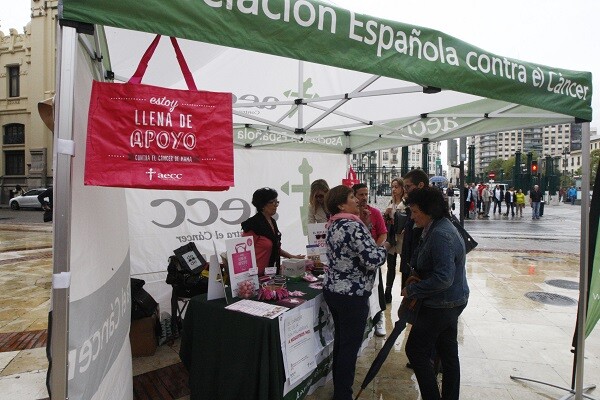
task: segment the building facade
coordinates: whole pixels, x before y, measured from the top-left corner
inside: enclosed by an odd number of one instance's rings
[[[572,152],[581,150],[581,124],[562,124],[557,125],[498,132],[499,133],[476,136],[469,138],[469,144],[475,145],[475,175],[481,175],[486,169],[492,160],[499,158],[505,160],[515,155],[516,151],[520,151],[524,156],[531,151],[540,159],[549,156],[553,158],[566,157]],[[569,158],[569,163],[575,167],[575,160]],[[596,131],[592,127],[592,135]]]
[[[52,181],[52,153],[53,137],[51,131],[45,126],[38,113],[38,103],[55,95],[55,57],[56,17],[58,4],[57,0],[43,2],[32,0],[32,18],[21,34],[14,28],[6,30],[4,26],[0,31],[0,115],[0,127],[2,131],[2,150],[0,154],[0,204],[7,204],[17,184],[26,189],[50,185]]]

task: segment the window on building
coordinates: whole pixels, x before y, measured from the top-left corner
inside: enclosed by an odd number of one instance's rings
[[[385,151],[382,153],[383,157],[383,161],[388,161],[389,159],[389,153],[386,151]]]
[[[20,97],[20,88],[19,65],[15,66],[7,66],[7,75],[9,79],[8,89],[9,93],[8,92],[8,97]]]
[[[4,126],[3,139],[3,144],[7,145],[12,144],[25,144],[24,125],[22,124],[8,124]]]
[[[4,151],[5,161],[5,175],[25,175],[25,151]]]

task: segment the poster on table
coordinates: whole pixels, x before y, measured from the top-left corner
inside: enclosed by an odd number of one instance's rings
[[[313,338],[313,313],[311,309],[291,309],[282,316],[280,323],[283,327],[285,348],[286,358],[285,356],[287,377],[292,386],[316,367],[315,352],[315,346]]]
[[[241,237],[232,239],[226,241],[226,246],[229,274],[232,293],[232,297],[251,297],[249,292],[255,292],[258,288],[258,270],[257,266],[254,245],[254,239],[251,237]]]
[[[331,378],[331,369],[334,329],[333,319],[325,302],[322,295],[319,295],[314,298],[298,306],[282,315],[279,320],[280,334],[280,339],[284,364],[284,368],[286,372],[286,380],[284,384],[284,400],[294,400],[305,396],[311,393],[319,386],[323,385],[327,380]],[[291,384],[290,380],[289,361],[287,360],[288,354],[285,347],[286,341],[283,319],[287,314],[293,315],[301,310],[310,310],[310,315],[313,332],[312,339],[313,343],[312,348],[315,359],[315,365],[295,382]]]

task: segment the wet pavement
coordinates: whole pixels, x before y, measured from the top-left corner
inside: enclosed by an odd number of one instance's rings
[[[546,206],[542,219],[533,221],[526,207],[523,219],[499,216],[465,221],[465,227],[480,244],[467,258],[467,270],[471,293],[469,303],[459,321],[459,349],[461,364],[461,399],[551,399],[563,396],[565,391],[535,383],[512,381],[509,375],[519,375],[566,387],[570,387],[573,357],[570,351],[577,309],[574,301],[578,299],[580,207],[567,205]],[[51,273],[51,226],[40,222],[41,212],[0,209],[0,351],[0,391],[2,398],[19,399],[39,399],[47,397],[44,384],[47,365],[44,347],[8,351],[2,345],[2,335],[40,331],[45,329],[49,304]],[[413,371],[405,367],[407,361],[404,346],[408,332],[401,334],[380,373],[361,395],[361,399],[378,400],[420,399]],[[171,345],[160,346],[154,356],[133,359],[134,376],[179,363],[177,342]],[[586,340],[584,379],[586,383],[600,384],[600,326]],[[357,390],[374,357],[386,338],[373,338],[358,360],[355,390]],[[329,400],[332,395],[332,382],[328,383],[309,396],[309,400]],[[386,312],[387,331],[391,331],[400,299],[397,294]],[[399,293],[399,278],[394,293]]]

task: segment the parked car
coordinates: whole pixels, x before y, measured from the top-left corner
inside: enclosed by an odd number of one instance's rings
[[[21,208],[36,208],[41,209],[42,207],[38,199],[38,195],[44,192],[48,188],[37,188],[29,190],[22,195],[12,198],[9,202],[10,208],[14,210],[18,210]]]

